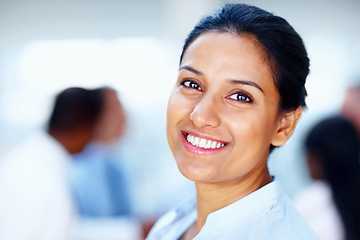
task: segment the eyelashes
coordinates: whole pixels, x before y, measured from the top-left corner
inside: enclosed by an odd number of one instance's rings
[[[251,95],[246,92],[241,90],[242,91],[235,91],[235,93],[232,93],[225,98],[238,102],[245,103],[252,103],[253,101],[253,99]],[[183,88],[190,90],[194,90],[198,91],[203,92],[203,89],[197,81],[189,79],[185,79],[180,82],[180,87]]]
[[[187,79],[185,80],[183,80],[180,84],[180,86],[185,87],[190,89],[194,89],[200,91],[202,91],[202,89],[199,84],[195,81]]]
[[[253,102],[252,98],[249,94],[242,92],[237,92],[235,93],[230,95],[228,98],[236,101],[244,102],[249,103]]]

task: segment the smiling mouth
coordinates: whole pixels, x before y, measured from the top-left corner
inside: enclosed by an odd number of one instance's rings
[[[183,133],[185,134],[185,138],[187,142],[196,147],[202,148],[205,149],[219,149],[224,147],[228,144],[227,143],[214,141],[210,140],[204,138],[196,137],[188,133]]]

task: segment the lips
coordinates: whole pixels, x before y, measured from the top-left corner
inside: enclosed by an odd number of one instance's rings
[[[201,154],[210,154],[215,153],[223,149],[228,143],[221,141],[213,139],[209,139],[207,136],[206,138],[197,134],[185,132],[183,132],[183,139],[185,148],[189,151],[194,153]]]

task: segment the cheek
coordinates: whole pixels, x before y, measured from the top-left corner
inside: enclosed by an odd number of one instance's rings
[[[250,112],[246,112],[240,116],[234,116],[227,121],[231,129],[232,134],[235,141],[241,148],[252,149],[258,148],[260,149],[268,145],[270,146],[270,143],[275,123],[272,115],[265,112],[254,111]]]
[[[250,172],[263,161],[266,161],[270,145],[270,131],[268,131],[267,123],[261,119],[252,117],[247,114],[247,116],[242,117],[240,122],[238,119],[237,122],[233,123],[229,129],[232,135],[234,141],[233,146],[231,153],[225,161],[224,161],[222,166],[218,166],[218,168],[225,172],[228,175],[234,177],[241,175],[247,174]]]
[[[180,134],[178,134],[178,129],[177,125],[186,118],[186,108],[185,108],[182,100],[176,92],[176,91],[171,94],[171,95],[168,102],[167,111],[166,132],[169,145],[172,151],[174,150],[174,146],[179,139]]]
[[[245,150],[248,150],[247,151],[251,148],[255,147],[254,145],[258,140],[258,139],[263,137],[262,135],[261,137],[262,127],[258,120],[254,119],[247,118],[243,118],[241,122],[237,122],[236,124],[232,124],[231,129],[232,127],[232,132],[236,147],[236,150],[243,152],[240,154],[246,154]]]

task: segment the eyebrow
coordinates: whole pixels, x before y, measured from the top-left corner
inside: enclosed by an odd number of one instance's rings
[[[252,81],[245,80],[241,80],[231,79],[229,82],[233,84],[238,84],[251,86],[256,88],[262,92],[263,94],[264,92],[264,90],[256,83]],[[184,69],[189,71],[197,75],[205,76],[204,75],[204,73],[191,67],[188,65],[184,65],[179,68],[179,70]]]
[[[185,66],[181,66],[179,69],[179,70],[184,69],[189,71],[197,75],[199,75],[204,76],[204,72],[203,74],[202,72],[195,69],[187,65],[183,65]]]
[[[234,84],[238,84],[251,86],[256,88],[260,90],[263,94],[265,94],[264,90],[256,83],[252,81],[242,80],[238,80],[232,79],[231,78],[230,83]]]

